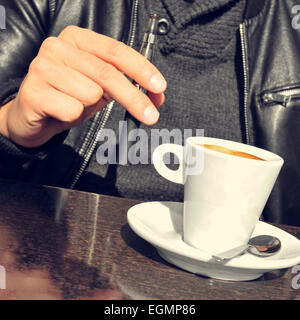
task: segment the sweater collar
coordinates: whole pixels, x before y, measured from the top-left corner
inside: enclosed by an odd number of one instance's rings
[[[202,15],[208,14],[237,1],[238,0],[196,0],[192,1],[180,0],[162,0],[174,23],[177,28],[182,27],[194,19]]]

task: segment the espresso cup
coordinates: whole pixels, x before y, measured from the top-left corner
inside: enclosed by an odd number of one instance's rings
[[[282,158],[273,153],[253,146],[226,140],[204,137],[191,137],[187,139],[184,147],[173,144],[164,144],[157,147],[153,153],[153,163],[158,173],[166,179],[184,185],[183,241],[195,248],[214,254],[248,243],[256,224],[260,217],[284,162]],[[172,170],[165,164],[164,159],[168,153],[174,153],[179,160],[179,166],[177,170]],[[247,157],[250,154],[252,158]]]

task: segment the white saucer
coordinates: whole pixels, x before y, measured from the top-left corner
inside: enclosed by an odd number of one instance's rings
[[[237,281],[243,281],[256,279],[263,275],[264,273],[279,269],[289,268],[300,263],[300,240],[288,233],[278,228],[266,223],[259,221],[256,226],[253,235],[265,234],[277,236],[282,242],[281,248],[275,255],[268,257],[258,257],[248,253],[226,262],[219,262],[212,258],[209,253],[193,248],[182,241],[182,220],[183,204],[175,202],[149,202],[132,206],[127,213],[128,224],[141,237],[156,247],[158,252],[161,257],[170,263],[190,272],[218,279]]]

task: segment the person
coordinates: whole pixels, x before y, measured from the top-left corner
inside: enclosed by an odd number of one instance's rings
[[[263,214],[263,220],[289,224],[300,225],[298,214],[300,181],[299,117],[300,61],[297,54],[300,45],[299,32],[292,24],[293,0],[109,0],[31,0],[27,1],[1,0],[1,5],[6,11],[6,29],[0,31],[0,62],[1,66],[0,85],[0,148],[1,152],[0,169],[1,177],[143,200],[160,200],[183,201],[183,186],[167,182],[155,172],[151,163],[130,165],[108,164],[100,165],[97,160],[98,136],[106,128],[117,132],[127,110],[140,122],[140,126],[150,138],[153,130],[204,129],[205,135],[256,145],[281,155],[286,161]],[[160,16],[158,43],[154,63],[150,62],[138,53],[150,12]],[[149,94],[144,94],[133,85],[131,78],[147,90]]]

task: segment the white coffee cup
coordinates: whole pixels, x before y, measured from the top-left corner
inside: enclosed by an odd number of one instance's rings
[[[188,244],[196,248],[215,254],[232,248],[247,243],[262,212],[284,162],[282,158],[275,154],[257,147],[220,139],[203,137],[191,137],[186,140],[185,146],[170,144],[162,144],[153,151],[153,164],[160,175],[169,180],[176,183],[184,184],[183,240]],[[205,148],[204,145],[211,145],[224,147],[232,150],[250,154],[265,160],[255,160],[225,153]],[[173,153],[179,158],[179,167],[176,171],[169,169],[164,162],[164,156],[169,153]]]

